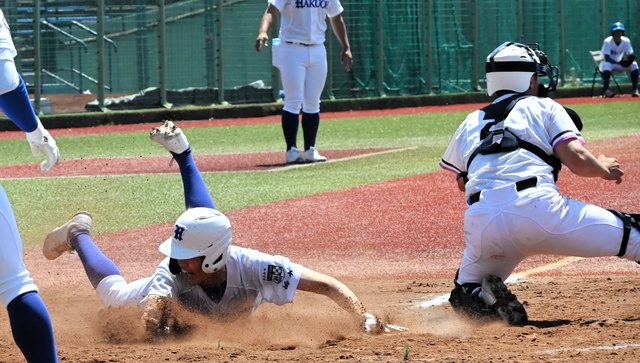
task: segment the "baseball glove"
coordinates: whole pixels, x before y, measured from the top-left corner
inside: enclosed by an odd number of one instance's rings
[[[619,63],[622,67],[627,67],[631,65],[635,60],[635,55],[633,54],[626,54]]]

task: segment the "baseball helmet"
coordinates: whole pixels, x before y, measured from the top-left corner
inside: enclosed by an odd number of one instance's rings
[[[182,260],[203,256],[202,270],[207,273],[212,273],[217,271],[225,265],[229,256],[229,248],[232,243],[232,231],[229,219],[219,211],[209,208],[192,208],[183,213],[177,220],[174,226],[173,235],[159,246],[160,252],[173,259]]]
[[[625,31],[625,29],[624,25],[620,22],[616,22],[612,24],[611,29],[612,35],[615,31],[619,30],[623,31],[623,35]]]
[[[488,55],[486,61],[486,71],[487,91],[490,96],[501,90],[511,91],[521,93],[526,92],[530,85],[531,75],[536,74],[549,77],[548,85],[543,85],[544,81],[541,79],[538,95],[544,97],[547,93],[556,89],[558,74],[558,69],[550,64],[548,58],[539,48],[537,44],[527,45],[519,43],[509,42],[505,42]]]

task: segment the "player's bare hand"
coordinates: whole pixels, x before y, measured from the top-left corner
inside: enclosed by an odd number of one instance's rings
[[[265,33],[260,33],[257,38],[255,44],[255,48],[258,53],[260,53],[262,49],[263,46],[266,47],[268,46],[269,38],[267,34]]]
[[[171,303],[168,297],[154,295],[150,295],[147,303],[145,306],[141,320],[145,331],[154,339],[169,335],[176,324],[176,319],[171,308]]]
[[[366,332],[373,334],[390,333],[394,331],[398,332],[407,331],[410,329],[401,326],[389,324],[381,320],[381,319],[370,313],[365,313],[361,315],[361,328]]]
[[[45,152],[47,159],[40,164],[41,171],[50,171],[55,165],[59,165],[60,161],[60,153],[58,148],[56,142],[50,134],[42,125],[38,119],[38,126],[34,131],[26,133],[26,137],[29,143],[33,156],[36,157],[40,156],[41,152]]]
[[[624,175],[624,171],[620,169],[620,166],[618,160],[614,158],[608,158],[601,154],[597,158],[600,163],[608,170],[608,175],[602,178],[608,180],[615,180],[617,185],[622,182],[622,176]]]
[[[341,64],[345,64],[345,71],[350,72],[352,68],[353,64],[353,58],[350,50],[344,50],[342,51],[341,60]]]

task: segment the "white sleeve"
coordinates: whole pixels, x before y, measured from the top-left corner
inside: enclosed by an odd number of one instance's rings
[[[564,108],[559,104],[552,100],[552,105],[549,114],[548,123],[545,128],[548,130],[549,143],[555,150],[555,147],[564,141],[570,139],[577,139],[584,144],[584,140],[574,123]]]
[[[342,13],[344,9],[343,8],[339,0],[326,0],[324,1],[328,1],[328,5],[326,9],[328,17],[332,18]]]
[[[286,4],[288,0],[268,0],[268,4],[274,5],[278,10],[278,11],[282,12],[282,11]],[[275,19],[274,20],[275,22]]]
[[[281,305],[292,302],[296,290],[299,283],[302,271],[302,266],[291,262],[288,258],[279,255],[274,256],[255,251],[256,253],[255,257],[259,259],[258,263],[252,264],[253,270],[251,274],[252,278],[257,279],[252,282],[259,291],[258,300],[256,306],[265,302]]]
[[[464,128],[461,125],[456,132],[440,162],[440,166],[444,169],[458,174],[461,172],[466,171],[466,166],[461,156],[459,151],[461,138],[465,136],[463,132]]]
[[[633,54],[633,50],[632,45],[630,41],[630,40],[626,42],[627,46],[626,47],[625,53],[628,54]]]
[[[165,258],[158,266],[153,276],[151,276],[151,284],[149,290],[149,295],[154,295],[172,298],[178,295],[178,284],[176,276],[171,273],[169,269],[169,258]]]
[[[610,39],[608,38],[607,37],[603,43],[603,45],[601,51],[604,55],[608,55],[611,56],[611,54],[610,45],[608,41]]]

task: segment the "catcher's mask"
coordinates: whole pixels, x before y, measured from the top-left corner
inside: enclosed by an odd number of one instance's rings
[[[613,35],[614,32],[618,30],[620,30],[624,33],[621,34],[624,35],[625,33],[625,29],[624,25],[620,22],[616,22],[612,24],[611,29],[611,34]]]
[[[219,211],[209,208],[192,208],[183,213],[176,222],[173,229],[173,236],[162,243],[159,247],[160,252],[173,259],[182,260],[203,256],[202,270],[207,273],[213,273],[225,266],[229,256],[229,247],[232,243],[232,231],[229,219]]]
[[[556,89],[558,74],[558,68],[551,65],[548,57],[539,48],[538,44],[525,44],[510,42],[505,42],[487,56],[486,65],[486,69],[487,91],[490,96],[501,90],[512,91],[518,93],[524,93],[529,87],[532,74],[537,74],[541,77],[547,76],[548,83],[545,78],[540,78],[540,86],[538,92],[538,96],[545,97],[548,93]]]

